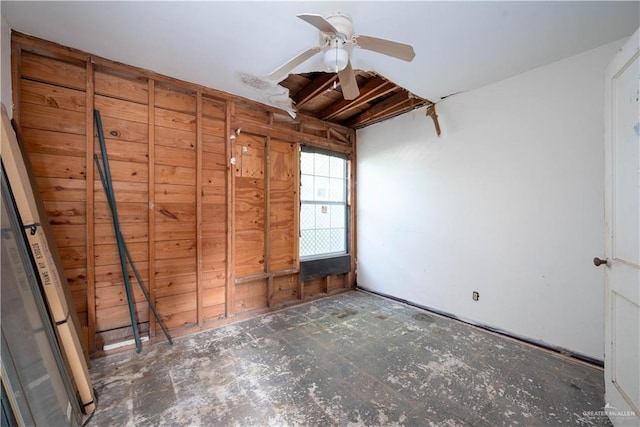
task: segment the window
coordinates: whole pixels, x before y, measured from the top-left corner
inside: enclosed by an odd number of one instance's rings
[[[347,203],[347,162],[344,156],[303,147],[300,160],[301,170],[301,183],[300,196],[301,200],[300,215],[300,260],[344,255],[348,252],[347,225],[348,210]]]

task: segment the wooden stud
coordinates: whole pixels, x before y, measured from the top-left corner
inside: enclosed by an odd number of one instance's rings
[[[148,261],[149,267],[148,293],[151,301],[155,306],[156,302],[155,297],[156,280],[155,267],[156,269],[155,258],[155,237],[156,231],[155,208],[155,127],[155,81],[149,78],[148,83]],[[156,336],[156,322],[155,318],[150,311],[149,316],[149,334],[151,340]]]
[[[346,286],[347,288],[351,288],[355,286],[357,278],[356,276],[357,262],[357,182],[357,153],[356,149],[357,147],[356,134],[353,130],[351,137],[351,139],[353,150],[348,162],[348,173],[349,185],[348,202],[350,205],[349,226],[349,238],[350,246],[349,250],[351,255],[351,268],[348,274],[348,282]]]
[[[89,61],[86,62],[86,93],[85,110],[86,132],[86,154],[85,159],[86,165],[86,196],[85,204],[86,220],[85,224],[86,242],[86,261],[87,313],[88,341],[89,352],[92,353],[96,350],[95,345],[96,323],[95,257],[95,233],[94,224],[95,220],[94,191],[94,161],[93,157],[95,140],[94,135],[94,75],[93,64]]]
[[[299,143],[296,143],[294,149],[296,158],[294,162],[293,176],[294,182],[294,192],[295,190],[294,199],[294,239],[293,239],[295,259],[294,260],[294,266],[299,272],[300,268],[300,255],[299,251],[300,243],[300,216],[301,198],[300,194],[301,178],[300,159],[301,147]],[[303,300],[304,298],[304,284],[301,278],[301,275],[298,275],[298,299]]]
[[[202,278],[203,262],[202,227],[202,170],[203,162],[202,163],[203,152],[202,121],[203,123],[202,93],[198,92],[196,98],[196,255],[197,259],[196,264],[196,279],[197,317],[198,325],[202,327],[203,321],[203,282]]]
[[[264,158],[264,197],[265,201],[264,206],[264,248],[265,252],[264,263],[265,272],[269,273],[272,269],[271,262],[271,182],[272,175],[271,164],[271,139],[268,135],[265,139]],[[273,277],[271,274],[267,281],[267,303],[268,307],[273,307]],[[273,114],[269,113],[268,121],[270,126],[273,127]]]
[[[21,47],[15,38],[15,32],[12,32],[11,64],[12,74],[12,98],[13,106],[6,106],[8,112],[12,113],[12,118],[18,123],[22,125],[20,114],[21,112],[21,89],[20,85],[22,74],[21,66],[22,54]]]
[[[265,273],[271,272],[271,178],[272,174],[270,160],[271,141],[270,137],[265,137],[264,160],[264,269]],[[267,299],[268,307],[272,307],[273,287],[273,277],[270,276],[267,281]],[[272,121],[272,115],[270,115],[270,121]]]
[[[227,172],[226,181],[227,229],[226,267],[227,271],[226,278],[226,302],[225,317],[230,318],[234,316],[235,310],[235,300],[234,296],[235,286],[235,238],[234,234],[235,230],[235,209],[234,205],[235,201],[234,193],[235,189],[235,171],[230,159],[234,156],[234,139],[231,139],[231,123],[234,113],[234,102],[226,101],[225,124],[225,131]]]
[[[297,132],[284,129],[277,129],[268,125],[261,124],[253,122],[241,121],[236,119],[233,123],[234,128],[240,128],[245,132],[258,135],[265,135],[281,140],[294,143],[300,143],[341,153],[350,153],[352,149],[351,146],[334,142],[321,137],[303,133],[300,131]]]

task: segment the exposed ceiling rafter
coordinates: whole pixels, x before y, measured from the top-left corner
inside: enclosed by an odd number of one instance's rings
[[[434,105],[431,101],[416,96],[403,88],[375,73],[357,70],[355,74],[361,89],[359,96],[352,100],[345,100],[343,96],[335,73],[318,72],[303,74],[291,74],[279,84],[289,90],[290,96],[299,111],[325,121],[336,123],[357,129],[394,117],[420,107]]]

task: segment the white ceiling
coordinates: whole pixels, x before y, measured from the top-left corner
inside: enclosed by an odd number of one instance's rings
[[[1,14],[13,29],[114,60],[267,103],[279,104],[287,93],[278,87],[257,90],[242,82],[241,76],[265,76],[292,57],[318,43],[318,30],[294,16],[303,12],[324,14],[339,11],[352,16],[356,34],[370,35],[413,44],[417,56],[411,64],[357,48],[352,55],[354,69],[375,71],[419,96],[435,101],[450,94],[475,88],[631,35],[640,24],[640,2],[391,2],[325,2],[275,2],[269,1],[247,2],[97,2],[93,1],[51,2],[17,2],[1,0]],[[302,72],[322,70],[321,54],[316,56],[293,71]]]

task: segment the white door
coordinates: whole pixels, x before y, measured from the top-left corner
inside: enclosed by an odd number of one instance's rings
[[[605,326],[605,410],[614,425],[640,425],[640,102],[640,29],[629,40],[608,66],[605,76],[605,220],[606,234],[605,245],[606,265]]]

